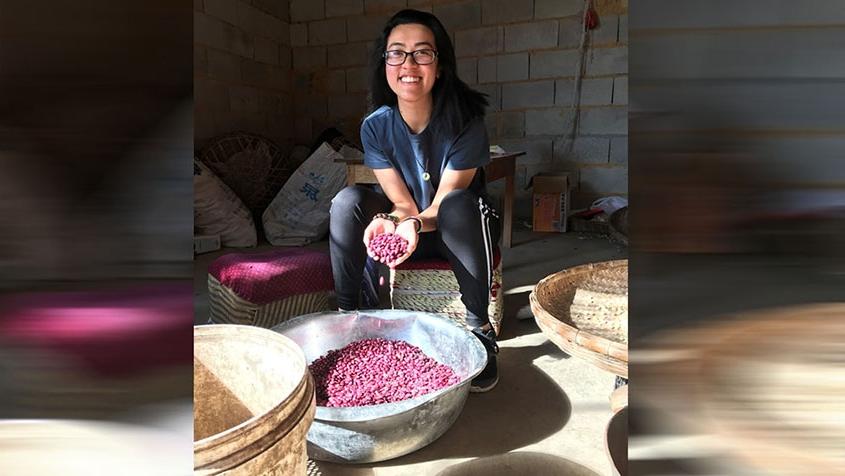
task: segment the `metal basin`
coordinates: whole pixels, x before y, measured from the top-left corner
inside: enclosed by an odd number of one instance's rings
[[[460,414],[469,392],[470,381],[482,371],[487,361],[486,352],[482,344],[471,332],[447,318],[435,314],[398,310],[376,310],[350,313],[332,312],[310,314],[292,319],[272,328],[299,344],[309,364],[329,351],[341,348],[355,341],[376,337],[405,341],[420,348],[429,356],[452,368],[461,379],[460,383],[423,396],[394,403],[366,406],[341,408],[317,407],[315,419],[307,436],[309,456],[316,460],[345,463],[371,463],[395,458],[415,451],[431,443],[448,430]]]

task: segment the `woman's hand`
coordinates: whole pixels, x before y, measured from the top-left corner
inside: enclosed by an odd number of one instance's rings
[[[383,218],[374,218],[364,231],[363,241],[367,250],[368,255],[372,257],[378,262],[378,258],[373,255],[369,246],[371,240],[377,236],[384,233],[395,233],[396,226],[393,221]]]
[[[390,268],[394,268],[409,258],[417,247],[419,236],[417,232],[417,224],[415,220],[407,220],[396,226],[395,233],[406,240],[408,243],[407,250],[405,254],[401,256],[391,263],[386,263]]]

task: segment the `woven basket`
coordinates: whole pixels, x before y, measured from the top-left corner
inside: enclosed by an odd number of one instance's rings
[[[547,276],[536,285],[529,298],[531,307],[537,324],[546,335],[565,352],[588,361],[619,376],[628,378],[627,321],[627,286],[628,260],[617,260],[578,266]]]
[[[699,376],[696,400],[702,403],[705,420],[712,425],[708,428],[733,447],[735,452],[765,471],[784,471],[788,474],[823,475],[845,473],[845,427],[841,422],[845,405],[842,399],[845,382],[842,371],[845,366],[845,328],[842,318],[845,313],[845,302],[812,304],[743,313],[721,323],[719,337],[702,342],[692,349],[698,352]]]
[[[612,213],[609,219],[609,231],[611,239],[628,246],[628,207],[624,207]]]
[[[322,291],[291,296],[280,300],[264,304],[255,304],[240,297],[227,287],[222,284],[213,276],[209,274],[208,279],[210,314],[210,322],[214,324],[238,324],[262,327],[268,329],[293,317],[311,313],[331,310],[329,304],[329,296],[330,292]]]
[[[287,162],[280,149],[272,140],[254,133],[238,131],[213,138],[198,154],[201,161],[205,164],[232,189],[250,210],[263,212],[270,203],[293,172],[297,164],[291,164]],[[233,158],[243,152],[252,152],[247,161],[234,163]]]
[[[655,409],[669,423],[682,422],[691,434],[704,434],[719,441],[725,457],[750,464],[757,474],[786,474],[819,475],[845,474],[844,430],[841,421],[845,383],[841,371],[845,363],[845,327],[842,322],[845,306],[842,301],[759,309],[709,317],[694,325],[673,328],[651,336],[643,345],[645,351],[664,358],[637,366],[638,400],[645,402],[647,410]]]
[[[466,308],[461,300],[461,295],[458,283],[454,273],[444,262],[437,261],[438,268],[393,269],[390,274],[391,300],[394,309],[402,309],[443,314],[464,326],[466,315]],[[499,258],[493,273],[491,296],[488,308],[488,316],[497,336],[500,332],[503,315],[502,272],[501,260]]]

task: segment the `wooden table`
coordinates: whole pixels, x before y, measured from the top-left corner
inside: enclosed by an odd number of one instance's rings
[[[527,154],[522,151],[499,154],[491,154],[491,162],[485,167],[487,184],[503,178],[506,180],[503,208],[503,244],[505,248],[512,248],[513,204],[515,188],[515,173],[516,157]],[[347,185],[362,184],[378,184],[377,180],[372,170],[364,164],[362,159],[353,159],[339,158],[334,161],[346,164],[347,170]]]

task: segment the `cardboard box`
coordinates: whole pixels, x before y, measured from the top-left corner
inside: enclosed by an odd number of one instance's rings
[[[538,175],[532,178],[533,192],[533,230],[540,232],[567,232],[567,219],[570,208],[569,174],[558,174],[556,175]]]

